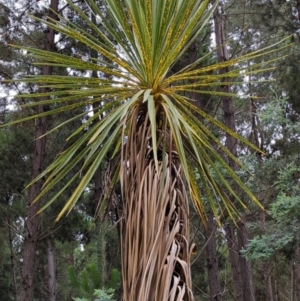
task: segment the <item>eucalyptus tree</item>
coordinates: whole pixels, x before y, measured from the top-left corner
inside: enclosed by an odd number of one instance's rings
[[[104,9],[92,0],[86,0],[95,16],[94,22],[69,0],[68,3],[89,26],[91,30],[85,30],[62,17],[40,21],[57,32],[82,43],[96,51],[99,55],[90,59],[76,55],[72,56],[31,48],[24,48],[39,64],[67,68],[70,76],[38,75],[24,79],[24,81],[38,83],[45,91],[29,96],[46,99],[25,106],[48,105],[50,110],[24,119],[25,120],[65,112],[80,107],[85,108],[85,112],[73,117],[68,121],[82,120],[82,125],[75,130],[68,140],[73,141],[32,183],[46,177],[43,189],[35,202],[54,188],[70,171],[82,166],[71,179],[41,210],[58,200],[71,184],[77,185],[69,199],[63,206],[57,220],[73,209],[83,194],[87,192],[87,187],[103,160],[109,155],[113,166],[111,173],[111,182],[103,198],[108,199],[115,184],[120,180],[122,205],[121,236],[123,300],[193,300],[190,266],[190,259],[193,248],[189,236],[189,224],[188,201],[192,201],[205,224],[207,204],[219,223],[221,215],[225,213],[234,219],[238,217],[237,209],[230,199],[234,198],[243,206],[244,204],[219,168],[226,171],[236,185],[246,192],[249,198],[258,204],[257,200],[228,165],[226,156],[239,164],[237,160],[207,126],[207,122],[247,144],[247,141],[194,105],[191,95],[200,94],[210,94],[218,96],[234,96],[229,92],[216,92],[211,88],[224,85],[223,77],[235,83],[235,77],[261,71],[269,62],[252,64],[250,69],[230,69],[229,67],[277,50],[271,48],[259,50],[238,58],[202,67],[206,55],[172,74],[171,69],[202,31],[217,5],[217,0],[212,6],[209,0],[107,0],[103,1]],[[77,70],[90,70],[92,75],[97,73],[97,77],[75,76]],[[217,69],[228,67],[226,74],[216,74]],[[97,112],[93,109],[93,102],[102,104]],[[57,130],[66,125],[67,121],[50,130]]]

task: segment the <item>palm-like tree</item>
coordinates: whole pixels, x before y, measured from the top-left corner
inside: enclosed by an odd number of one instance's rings
[[[224,85],[224,79],[232,79],[231,83],[235,83],[234,78],[241,75],[241,69],[222,74],[215,73],[218,69],[235,65],[275,50],[265,49],[222,63],[199,68],[205,58],[201,58],[172,75],[171,68],[197,37],[210,18],[217,4],[211,5],[209,0],[105,0],[105,12],[97,6],[93,0],[86,0],[95,16],[98,23],[93,22],[73,4],[69,3],[93,30],[92,34],[61,17],[57,20],[42,21],[62,34],[79,41],[90,47],[99,54],[98,59],[86,60],[80,58],[28,48],[28,52],[42,64],[80,70],[89,70],[98,72],[99,77],[51,76],[33,76],[24,81],[38,83],[51,92],[33,94],[29,97],[47,97],[51,99],[27,104],[27,106],[52,105],[52,110],[26,119],[61,113],[83,106],[86,111],[68,121],[88,116],[87,121],[74,131],[71,137],[78,137],[36,180],[47,177],[43,190],[38,199],[48,192],[78,165],[82,164],[81,169],[41,210],[59,198],[69,185],[77,183],[76,188],[57,219],[72,209],[90,182],[101,163],[108,154],[118,163],[113,179],[113,183],[120,179],[122,194],[123,210],[121,243],[122,254],[123,301],[146,300],[192,300],[190,265],[191,246],[189,238],[188,200],[192,201],[204,222],[206,217],[204,208],[206,202],[217,218],[225,210],[233,219],[239,214],[230,199],[234,198],[244,206],[242,201],[216,166],[221,166],[252,200],[257,202],[255,198],[226,163],[225,156],[237,161],[226,148],[200,120],[205,120],[246,143],[243,139],[194,105],[189,96],[198,93],[232,96],[231,94],[213,91],[212,87]],[[242,70],[243,75],[261,71],[263,64],[253,64],[250,69]],[[87,115],[87,111],[94,101],[101,104],[100,111]],[[55,127],[63,127],[67,122]]]

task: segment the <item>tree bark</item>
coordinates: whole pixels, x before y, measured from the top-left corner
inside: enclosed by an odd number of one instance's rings
[[[273,294],[272,284],[271,271],[270,266],[270,262],[268,261],[263,264],[264,276],[265,283],[266,295],[266,301],[274,301]]]
[[[216,225],[213,214],[208,214],[207,219],[208,219],[207,224],[207,228],[205,232],[205,237],[207,242],[206,251],[207,268],[208,274],[208,278],[210,293],[210,301],[222,301],[221,287],[219,279],[219,273],[217,253],[215,234],[216,230]]]
[[[39,207],[39,203],[32,203],[35,198],[39,195],[42,186],[42,182],[38,181],[31,186],[29,190],[29,197],[30,203],[28,207],[27,218],[25,224],[25,228],[26,232],[25,236],[23,256],[22,277],[21,301],[33,301],[34,284],[35,262],[35,258],[39,229],[39,217],[37,214]],[[47,117],[36,118],[35,125],[35,141],[33,157],[32,175],[34,179],[40,174],[43,169],[43,164],[45,156],[46,137],[42,137],[47,131]],[[45,50],[50,51],[54,51],[54,39],[55,33],[53,29],[49,29],[45,39]],[[51,0],[49,15],[51,18],[55,18],[53,11],[57,12],[58,8],[58,0]],[[44,66],[42,72],[45,75],[51,75],[51,70],[50,66]],[[38,105],[36,113],[43,113],[45,109],[42,105]]]
[[[296,295],[297,301],[300,301],[300,248],[299,244],[298,244],[295,250],[295,268],[294,266],[295,274],[295,285]]]
[[[34,204],[29,204],[26,222],[25,221],[26,233],[24,243],[23,259],[22,274],[22,280],[21,301],[32,301],[33,297],[34,285],[35,261],[36,249],[38,237],[39,227],[39,217],[37,214],[39,207],[39,203],[32,203]],[[46,118],[41,118],[36,121],[35,142],[35,147],[33,159],[33,178],[39,175],[42,170],[42,166],[45,154],[45,138],[38,138],[46,132]],[[38,195],[41,189],[41,183],[40,181],[30,186],[29,197],[32,202]],[[41,106],[38,111],[42,112]]]
[[[291,275],[290,286],[291,290],[290,288],[290,301],[294,301],[294,281],[295,283],[294,278],[294,261],[293,258],[290,262],[290,271]]]
[[[47,240],[47,249],[48,269],[48,287],[49,297],[49,301],[56,301],[56,279],[55,260],[55,256],[53,248],[53,243],[50,237],[48,237]]]

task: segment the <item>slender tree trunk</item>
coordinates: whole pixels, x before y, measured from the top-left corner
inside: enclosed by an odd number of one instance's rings
[[[252,280],[252,272],[250,262],[246,260],[243,256],[239,255],[239,259],[240,273],[242,287],[243,295],[243,300],[246,301],[255,301],[255,297]],[[248,233],[246,225],[246,220],[244,216],[243,218],[238,224],[237,236],[238,240],[238,250],[241,250],[246,249],[248,241]]]
[[[219,274],[217,254],[216,239],[215,240],[216,225],[213,214],[208,214],[207,219],[208,217],[207,228],[205,232],[205,237],[207,242],[206,251],[207,268],[208,274],[208,279],[210,291],[210,301],[222,301],[221,286],[220,287]]]
[[[225,225],[225,230],[226,236],[229,255],[229,262],[230,262],[233,281],[233,284],[235,292],[235,299],[238,301],[243,301],[242,284],[241,286],[240,280],[239,259],[237,244],[233,226],[228,224],[229,225]]]
[[[273,300],[278,301],[279,301],[279,297],[278,286],[277,281],[275,276],[274,285],[275,295],[275,299]]]
[[[240,223],[240,227],[238,230],[238,244],[235,243],[234,231],[232,226],[226,226],[226,236],[228,239],[229,255],[233,276],[234,285],[236,293],[236,299],[239,301],[255,301],[254,292],[252,281],[252,274],[250,264],[239,254],[239,250],[246,247],[248,236],[245,220]],[[218,61],[221,62],[228,60],[227,48],[225,42],[225,29],[224,31],[225,23],[224,15],[221,4],[219,5],[214,14],[214,22],[217,51]],[[225,96],[222,97],[224,116],[224,124],[233,131],[236,131],[233,101],[231,97]],[[226,146],[234,156],[237,156],[237,141],[234,137],[227,133],[226,136]],[[233,170],[237,170],[238,167],[235,161],[229,158],[229,165]],[[223,85],[223,92],[230,93],[230,85]],[[220,70],[221,75],[229,71],[227,67]],[[223,81],[226,81],[225,77]]]
[[[239,261],[239,257],[237,244],[235,236],[235,232],[232,225],[226,225],[225,228],[226,235],[229,252],[229,257],[232,273],[234,287],[237,301],[243,301],[242,286],[240,276]],[[228,56],[224,38],[224,21],[222,17],[221,6],[219,5],[216,10],[214,14],[214,22],[216,45],[218,48],[217,53],[219,63],[220,62],[226,61]],[[235,131],[235,125],[233,103],[231,97],[223,97],[222,100],[223,101],[224,119],[225,124],[231,129]],[[226,145],[229,150],[235,155],[237,154],[236,141],[233,137],[226,133]],[[231,168],[236,169],[237,167],[235,162],[229,158],[229,164]],[[227,84],[222,88],[226,92],[230,92],[230,88]],[[225,73],[229,70],[222,70],[221,68],[220,73]]]
[[[207,269],[209,281],[210,299],[213,301],[217,301],[222,300],[221,289],[219,278],[219,273],[218,264],[216,239],[215,234],[216,227],[213,216],[212,214],[208,214],[208,223],[207,228],[205,232],[205,235],[207,243],[206,249],[207,263]],[[198,50],[199,46],[195,40],[189,48],[188,53],[189,54],[188,59],[189,64],[194,63],[198,58]],[[195,104],[200,110],[205,110],[204,100],[203,96],[198,93],[194,92],[191,97],[195,102]],[[201,121],[203,121],[203,118],[197,114],[197,118]]]
[[[266,297],[266,301],[274,301],[273,294],[272,284],[271,271],[270,266],[270,262],[268,261],[263,264],[264,277],[265,283]]]
[[[299,244],[298,244],[295,250],[295,268],[294,266],[295,274],[295,285],[296,295],[297,301],[300,301],[300,248]]]
[[[26,234],[25,235],[23,257],[22,278],[21,301],[32,301],[33,299],[35,264],[35,257],[39,230],[39,217],[37,213],[39,209],[39,203],[31,203],[40,193],[42,185],[41,181],[38,181],[30,187],[29,194],[29,198],[30,202],[28,208],[27,217],[25,225]],[[47,131],[47,117],[42,117],[35,120],[35,142],[33,156],[33,167],[32,174],[33,178],[37,177],[43,169],[43,164],[45,156],[46,137],[42,137]],[[53,29],[49,29],[45,41],[45,50],[52,51],[54,50],[54,38],[55,34]],[[52,10],[57,12],[58,8],[58,0],[51,0],[50,6]],[[42,72],[45,75],[51,75],[51,70],[50,66],[44,66]],[[45,108],[41,105],[38,105],[36,113],[43,113]],[[49,10],[49,16],[55,19],[55,16],[51,10]]]
[[[56,301],[56,279],[55,260],[55,256],[54,252],[52,239],[49,236],[47,239],[47,249],[48,269],[48,285],[49,297],[49,301]]]
[[[26,229],[26,233],[24,243],[23,263],[22,272],[22,280],[21,301],[32,301],[33,297],[34,285],[35,263],[36,248],[38,239],[39,217],[37,214],[39,207],[38,202],[33,204],[29,204],[26,222],[25,225]],[[36,120],[36,130],[35,149],[33,159],[33,178],[39,175],[42,169],[42,164],[44,159],[45,151],[45,138],[38,138],[46,132],[46,122],[45,118],[41,118]],[[41,183],[39,182],[31,186],[30,189],[29,196],[30,200],[34,200],[40,192],[41,188]],[[37,111],[42,112],[41,106]]]
[[[294,281],[295,283],[294,278],[295,278],[294,275],[294,261],[293,258],[290,262],[290,271],[291,275],[290,286],[290,301],[294,301],[295,290],[294,289]]]

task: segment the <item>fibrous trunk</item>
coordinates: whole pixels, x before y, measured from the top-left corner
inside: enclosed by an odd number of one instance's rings
[[[130,118],[130,127],[125,135],[127,139],[122,152],[122,165],[121,177],[123,196],[122,249],[123,301],[164,301],[179,300],[188,301],[193,300],[191,289],[190,259],[189,240],[187,195],[181,175],[181,166],[169,131],[159,107],[155,109],[158,127],[156,131],[157,139],[157,162],[155,163],[152,145],[152,135],[150,122],[146,108],[141,104]]]

